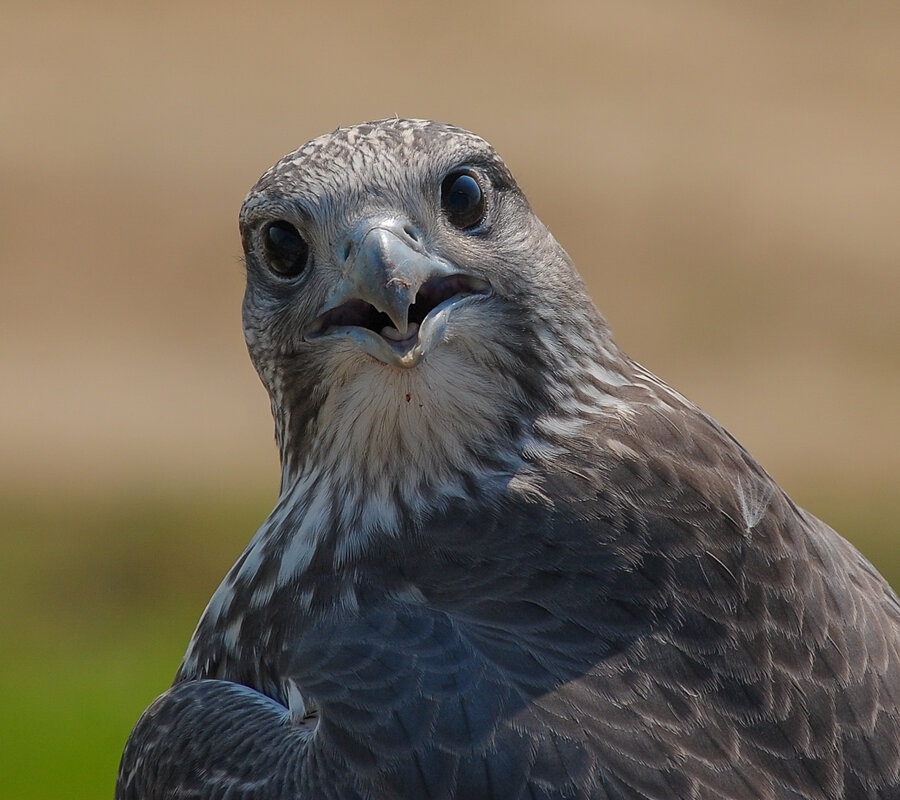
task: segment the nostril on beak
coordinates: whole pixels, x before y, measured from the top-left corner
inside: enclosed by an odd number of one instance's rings
[[[411,224],[408,223],[403,226],[403,232],[414,242],[419,242],[419,235],[417,231]]]
[[[341,258],[345,262],[349,259],[353,249],[353,243],[351,239],[347,237],[344,242]]]

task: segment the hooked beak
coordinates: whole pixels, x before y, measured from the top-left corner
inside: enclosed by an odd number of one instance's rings
[[[413,226],[396,219],[380,219],[363,222],[345,241],[344,269],[340,280],[330,292],[319,314],[304,335],[308,341],[328,337],[350,337],[366,351],[386,364],[403,367],[412,367],[440,340],[450,310],[470,297],[489,294],[490,285],[482,279],[462,273],[448,262],[426,252]]]

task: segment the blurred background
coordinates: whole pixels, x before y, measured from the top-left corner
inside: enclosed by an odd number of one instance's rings
[[[169,683],[206,601],[276,498],[278,474],[268,402],[245,353],[239,318],[243,278],[236,217],[245,192],[277,157],[337,125],[396,115],[448,120],[484,135],[503,154],[540,215],[574,258],[623,348],[730,428],[797,500],[849,537],[895,584],[900,584],[896,518],[900,512],[900,4],[893,2],[646,0],[423,4],[407,0],[379,3],[81,3],[4,1],[0,13],[0,550],[0,796],[13,798],[110,797],[121,748],[140,711]]]

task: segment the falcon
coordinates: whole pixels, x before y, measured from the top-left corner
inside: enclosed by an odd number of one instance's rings
[[[285,157],[263,175],[245,200],[239,219],[248,275],[242,321],[251,358],[270,396],[283,474],[278,503],[210,599],[171,687],[144,712],[127,742],[118,777],[116,798],[220,798],[368,800],[387,798],[577,798],[581,800],[900,798],[900,602],[881,576],[848,542],[793,502],[725,429],[618,349],[567,255],[532,211],[506,165],[484,140],[459,128],[430,121],[391,119],[335,130]]]

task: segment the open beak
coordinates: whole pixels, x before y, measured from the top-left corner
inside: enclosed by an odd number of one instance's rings
[[[346,240],[344,266],[341,278],[331,291],[318,316],[304,333],[308,341],[329,337],[350,337],[370,354],[389,365],[407,367],[415,365],[441,339],[450,310],[470,297],[489,294],[490,286],[485,280],[461,272],[450,263],[427,252],[412,226],[397,219],[381,218],[363,222]]]

